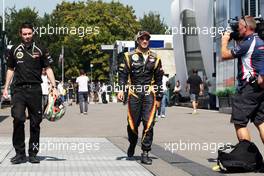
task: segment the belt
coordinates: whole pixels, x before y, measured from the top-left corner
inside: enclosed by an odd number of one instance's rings
[[[15,87],[22,88],[31,88],[36,87],[41,85],[37,83],[24,83],[26,84],[21,84],[15,85]]]

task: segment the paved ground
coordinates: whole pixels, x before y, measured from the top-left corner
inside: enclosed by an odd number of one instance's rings
[[[141,165],[139,161],[141,151],[138,145],[136,152],[136,161],[127,161],[125,155],[128,144],[126,134],[126,107],[120,104],[98,104],[94,105],[90,105],[88,115],[80,115],[78,106],[69,106],[65,117],[59,121],[54,123],[44,120],[42,124],[41,137],[42,150],[39,155],[42,160],[41,165],[32,165],[28,163],[17,166],[10,165],[9,158],[15,154],[11,144],[12,124],[12,118],[9,117],[10,109],[0,109],[0,163],[0,175],[40,175],[46,173],[50,175],[144,175],[171,176],[169,175],[186,176],[190,175],[199,176],[203,176],[224,175],[210,169],[215,165],[215,161],[217,156],[216,149],[225,143],[237,143],[233,128],[229,121],[229,115],[219,113],[215,111],[200,110],[198,115],[191,115],[191,109],[179,107],[171,107],[167,109],[167,118],[159,120],[155,125],[154,140],[151,156],[153,159],[153,165],[149,166]],[[250,126],[254,142],[258,145],[264,155],[264,149],[256,130],[251,124]],[[258,176],[264,174],[247,173],[249,174],[231,174],[234,175]],[[55,143],[57,147],[61,144],[68,149],[54,148]],[[28,137],[28,123],[27,121],[26,129]]]

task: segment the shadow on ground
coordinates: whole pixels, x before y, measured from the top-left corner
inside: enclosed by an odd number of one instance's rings
[[[117,157],[116,160],[125,160],[123,159],[127,160],[136,161],[140,161],[141,160],[141,156],[128,157],[126,156],[120,156],[122,157]],[[159,159],[157,157],[153,157],[152,156],[149,158],[156,160],[154,159]]]
[[[9,117],[9,116],[6,115],[2,116],[1,114],[0,119],[0,123],[5,120],[5,119]]]
[[[38,156],[39,160],[41,161],[45,160],[46,161],[65,161],[66,159],[59,158],[50,156]]]

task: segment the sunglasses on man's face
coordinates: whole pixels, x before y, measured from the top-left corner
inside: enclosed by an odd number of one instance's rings
[[[145,41],[143,40],[149,41],[150,38],[146,36],[143,36],[139,38],[140,40]]]

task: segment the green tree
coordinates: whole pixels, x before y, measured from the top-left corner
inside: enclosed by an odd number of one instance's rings
[[[11,44],[15,44],[19,42],[20,42],[19,33],[19,28],[22,23],[27,22],[31,23],[35,26],[39,25],[39,21],[40,19],[38,15],[38,12],[34,9],[29,8],[29,7],[21,9],[18,12],[15,7],[7,9],[6,16],[6,30],[8,39]]]
[[[150,11],[148,14],[144,14],[143,18],[141,19],[140,20],[141,29],[150,32],[152,34],[165,34],[167,25],[165,24],[164,19],[161,19],[160,14]]]
[[[117,40],[129,40],[133,39],[135,34],[140,27],[139,23],[136,19],[133,8],[129,6],[125,6],[118,2],[104,3],[106,2],[89,0],[86,2],[63,2],[57,6],[51,15],[52,21],[58,26],[65,26],[69,28],[74,27],[83,27],[89,30],[87,31],[76,31],[77,35],[67,34],[55,39],[58,40],[52,43],[54,49],[60,45],[65,45],[65,69],[69,70],[78,68],[82,68],[90,72],[90,64],[94,64],[93,71],[93,78],[100,80],[107,80],[109,77],[109,62],[110,56],[102,51],[101,50],[101,44],[113,44]],[[66,74],[76,73],[76,71],[66,71]],[[65,76],[71,76],[70,74]]]
[[[42,17],[39,17],[38,13],[35,9],[25,8],[18,11],[14,8],[9,9],[7,13],[7,27],[8,37],[12,44],[19,42],[18,31],[20,24],[25,21],[33,23],[37,30],[36,36],[36,40],[40,41],[44,46],[48,47],[54,61],[54,71],[57,79],[59,78],[61,71],[59,60],[62,45],[64,46],[65,74],[66,79],[78,76],[78,70],[83,69],[88,72],[91,72],[90,64],[94,64],[93,71],[93,79],[102,80],[108,80],[109,78],[110,67],[109,63],[110,59],[110,55],[101,50],[101,44],[108,44],[112,45],[117,40],[133,40],[136,33],[140,28],[140,24],[137,20],[133,8],[130,6],[124,5],[118,2],[114,2],[107,3],[100,0],[88,0],[84,2],[66,2],[64,1],[57,5],[55,10],[50,14],[46,14]],[[40,35],[40,29],[46,29],[46,34]]]

